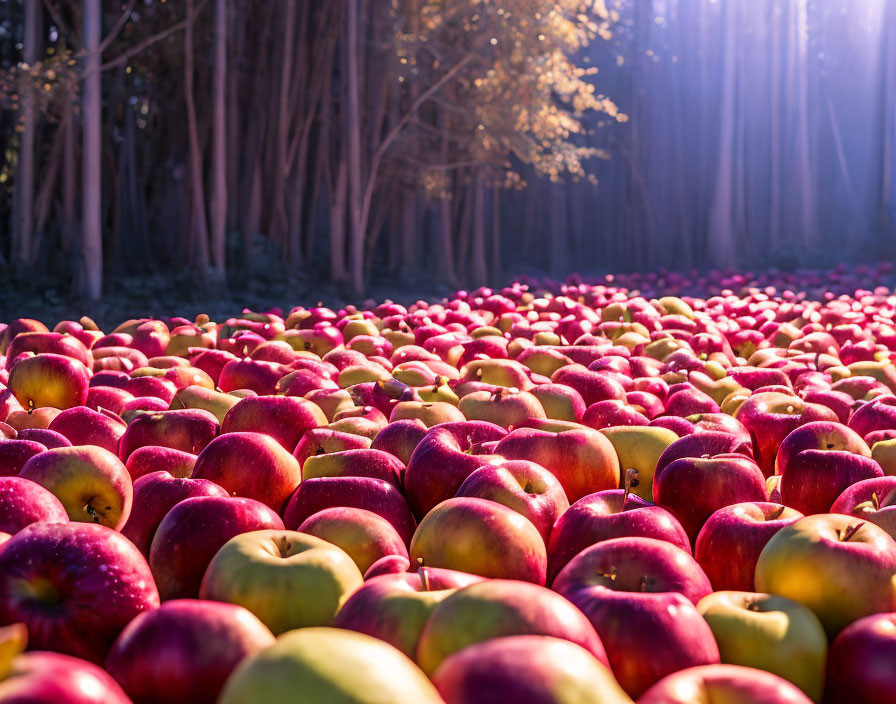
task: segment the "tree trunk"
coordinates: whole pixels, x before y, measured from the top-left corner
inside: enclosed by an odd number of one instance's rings
[[[187,21],[185,29],[185,51],[184,64],[185,98],[189,138],[190,186],[192,200],[191,213],[191,238],[195,245],[192,249],[192,262],[197,265],[201,279],[205,282],[209,272],[208,227],[205,209],[204,183],[202,169],[202,157],[197,126],[194,90],[193,30],[195,17],[193,0],[187,0]]]
[[[227,40],[227,0],[215,0],[214,70],[213,89],[213,102],[212,190],[210,206],[211,218],[211,256],[213,273],[217,284],[222,284],[226,276],[226,232],[228,208],[226,139],[227,135],[226,114]]]
[[[343,112],[347,125],[347,152],[344,158],[347,162],[348,176],[349,238],[349,254],[348,264],[350,285],[354,294],[362,294],[364,287],[363,275],[364,251],[363,195],[361,142],[362,120],[360,109],[361,98],[360,73],[361,54],[360,49],[360,13],[359,0],[347,0],[346,35],[347,70],[346,91],[346,106]]]
[[[101,62],[100,41],[102,13],[101,0],[83,0],[83,28],[84,74],[81,101],[83,128],[82,185],[82,240],[81,253],[85,276],[86,293],[91,301],[100,300],[102,293],[103,263],[102,236],[101,164],[102,95],[100,66]]]

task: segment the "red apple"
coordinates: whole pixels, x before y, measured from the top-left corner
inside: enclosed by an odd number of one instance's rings
[[[653,686],[638,699],[638,704],[691,704],[698,701],[716,701],[728,704],[810,704],[811,700],[798,688],[786,680],[771,673],[743,666],[718,664],[688,668],[665,677]]]
[[[0,532],[14,534],[29,525],[36,522],[57,523],[67,523],[69,519],[64,506],[51,492],[34,482],[20,477],[0,477]]]
[[[9,388],[23,408],[30,410],[43,407],[63,409],[84,405],[87,399],[89,376],[87,368],[79,361],[67,356],[47,353],[20,360],[10,371]]]
[[[175,477],[183,478],[191,476],[197,457],[196,455],[171,448],[151,445],[147,445],[138,449],[131,453],[126,462],[126,466],[131,476],[134,481],[147,474],[158,471],[168,472]]]
[[[227,412],[221,427],[223,433],[244,432],[264,433],[274,438],[290,453],[294,451],[300,438],[307,430],[327,425],[328,420],[319,407],[310,401],[301,398],[281,396],[256,396],[242,399]]]
[[[132,704],[131,700],[110,675],[97,665],[82,659],[54,652],[38,651],[21,654],[13,660],[10,671],[0,685],[0,700],[11,703],[48,704]]]

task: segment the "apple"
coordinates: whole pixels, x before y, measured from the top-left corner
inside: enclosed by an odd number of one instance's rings
[[[127,625],[113,645],[106,659],[106,669],[135,701],[166,702],[172,704],[214,704],[225,682],[235,667],[246,657],[273,645],[277,641],[268,628],[244,608],[225,603],[184,599],[166,602],[156,609],[142,613]]]
[[[481,577],[451,570],[436,568],[422,567],[410,574],[404,570],[372,576],[365,575],[365,583],[350,595],[338,611],[333,625],[379,638],[399,649],[409,657],[415,658],[420,635],[435,606],[460,588],[482,581]]]
[[[691,541],[695,541],[700,530],[708,518],[719,509],[733,504],[754,501],[763,501],[767,498],[765,479],[760,468],[753,460],[736,453],[728,453],[705,458],[682,457],[658,469],[653,478],[653,497],[657,505],[666,509],[678,519]]]
[[[699,701],[717,701],[729,704],[810,704],[811,700],[795,686],[777,675],[747,667],[735,665],[707,665],[687,668],[663,678],[638,699],[638,704],[689,704]]]
[[[99,666],[82,659],[59,653],[42,651],[21,654],[12,661],[10,670],[5,679],[0,680],[0,701],[12,703],[53,704],[60,702],[67,704],[132,704],[131,700],[111,676]]]
[[[89,373],[87,367],[76,359],[59,354],[43,353],[17,362],[10,372],[9,388],[23,408],[30,410],[43,407],[66,409],[83,405],[86,401],[89,382]]]
[[[613,445],[623,474],[630,469],[637,471],[636,480],[631,488],[632,492],[652,502],[653,474],[660,457],[665,450],[678,439],[678,435],[668,428],[651,426],[624,426],[603,428],[601,432]]]
[[[12,535],[35,522],[58,523],[66,523],[70,520],[64,506],[50,491],[36,483],[20,477],[12,476],[8,477],[0,477],[0,532]]]
[[[252,531],[284,528],[278,515],[263,503],[247,498],[210,496],[196,496],[179,502],[166,513],[155,532],[149,552],[149,564],[162,599],[189,598],[197,596],[206,568],[222,545],[235,536]]]
[[[845,628],[833,641],[828,652],[824,702],[832,704],[869,704],[886,701],[891,697],[896,682],[891,664],[896,653],[896,615],[889,613],[871,615],[860,619]]]
[[[191,476],[197,458],[194,454],[166,447],[149,445],[139,448],[131,453],[126,462],[126,466],[131,476],[134,481],[147,474],[157,471],[165,471],[176,477],[182,478]]]
[[[301,474],[304,480],[320,477],[347,476],[366,476],[390,482],[400,490],[405,467],[395,456],[387,452],[370,448],[340,451],[309,457],[304,463]]]
[[[417,704],[446,704],[428,679],[408,657],[390,645],[370,636],[341,629],[320,627],[296,630],[281,636],[275,645],[245,659],[229,678],[217,704],[291,704],[299,693],[304,702],[324,703],[381,704],[387,702],[413,702]]]
[[[274,438],[290,453],[294,451],[301,436],[308,429],[326,426],[328,422],[327,418],[316,404],[301,398],[282,396],[256,396],[242,399],[228,411],[222,423],[222,433],[245,432],[264,433]]]
[[[22,410],[12,411],[6,419],[6,423],[18,431],[26,429],[48,429],[51,422],[61,411],[56,408],[44,407],[26,411]]]
[[[594,628],[580,611],[566,599],[547,588],[514,580],[490,579],[458,590],[436,604],[420,635],[415,659],[424,671],[430,676],[447,657],[471,645],[498,637],[516,635],[536,635],[551,636],[567,640],[583,647],[602,663],[608,664],[606,652]]]
[[[371,444],[371,449],[388,452],[398,458],[405,467],[409,463],[411,455],[427,432],[427,426],[422,420],[417,418],[405,420],[393,420],[383,429],[377,435]]]
[[[132,480],[125,466],[113,453],[95,446],[57,448],[43,452],[29,459],[18,475],[37,483],[50,491],[60,500],[72,521],[96,523],[118,530],[127,520],[131,510],[133,498]]]
[[[191,477],[198,479],[205,479],[215,482],[231,494],[257,500],[267,505],[278,513],[282,510],[301,480],[301,471],[297,461],[284,447],[271,436],[257,432],[228,432],[214,439],[198,455]]]
[[[843,491],[831,507],[831,513],[837,513],[849,515],[868,520],[882,528],[892,537],[896,538],[896,507],[893,502],[896,498],[896,477],[884,476],[860,481],[850,486]]]
[[[166,447],[194,454],[201,452],[221,430],[216,418],[207,411],[196,409],[162,411],[141,415],[131,422],[120,440],[119,457],[126,462],[131,453],[142,447],[150,445]]]
[[[794,509],[770,502],[761,501],[734,504],[720,509],[711,515],[700,530],[695,543],[694,557],[701,566],[715,590],[754,591],[754,577],[756,564],[763,549],[768,542],[778,531],[802,518],[803,514]]]
[[[601,372],[589,370],[586,366],[579,364],[570,364],[559,368],[551,376],[551,382],[568,386],[576,390],[582,397],[587,407],[600,401],[611,399],[625,400],[625,389],[618,381]]]
[[[697,608],[714,633],[723,663],[746,666],[773,673],[795,684],[813,701],[820,702],[823,689],[825,664],[828,643],[824,629],[813,612],[801,604],[779,596],[738,591],[719,591],[705,597],[697,604]]]
[[[0,476],[16,476],[31,458],[47,451],[47,447],[41,443],[31,440],[9,439],[1,439],[0,444]]]
[[[626,494],[625,490],[607,490],[584,497],[572,505],[554,524],[548,545],[548,582],[552,583],[557,575],[570,560],[590,546],[606,540],[625,537],[644,537],[664,540],[687,552],[691,549],[688,537],[675,517],[663,508],[654,505],[632,493]]]
[[[401,537],[388,521],[375,513],[363,509],[342,507],[333,507],[313,514],[299,525],[297,531],[323,539],[339,547],[349,555],[363,575],[375,563],[384,556],[395,555],[408,558],[407,548]]]
[[[584,648],[568,640],[543,635],[516,635],[496,638],[471,645],[447,657],[432,676],[433,682],[446,701],[452,704],[502,704],[510,701],[522,704],[562,704],[567,701],[582,704],[631,704],[631,700],[620,687],[607,666]]]
[[[133,484],[133,507],[128,519],[121,529],[121,533],[133,542],[143,555],[148,558],[152,540],[159,525],[169,510],[183,500],[197,496],[214,496],[225,497],[229,496],[226,490],[213,482],[207,480],[176,477],[165,471],[156,471],[139,477]]]
[[[52,523],[38,522],[23,528],[5,544],[0,552],[0,624],[23,623],[28,629],[30,646],[35,649],[51,649],[80,657],[93,662],[101,662],[120,631],[136,616],[159,605],[159,596],[146,560],[127,539],[105,526],[79,523]]]
[[[95,411],[85,407],[80,406],[65,410],[55,417],[49,426],[49,430],[57,432],[64,436],[71,444],[76,446],[95,445],[118,455],[119,441],[127,428],[126,423],[116,416]]]
[[[34,331],[26,331],[13,337],[6,351],[6,368],[11,370],[21,355],[30,353],[39,356],[43,354],[51,354],[68,357],[77,361],[87,368],[91,368],[93,361],[92,355],[81,341],[72,335]]]
[[[557,477],[571,503],[589,494],[608,489],[618,488],[620,484],[620,473],[619,462],[612,444],[602,433],[589,428],[576,429],[556,432],[522,428],[513,431],[494,446],[494,453],[509,459],[523,459],[532,461],[543,466]]]
[[[56,431],[47,429],[31,428],[27,428],[17,432],[16,439],[38,442],[48,449],[52,449],[62,447],[70,447],[74,445],[65,437]]]
[[[371,440],[365,437],[328,428],[317,428],[306,431],[298,442],[293,455],[302,467],[306,459],[311,456],[352,449],[365,449],[371,447]]]
[[[777,532],[765,546],[756,564],[755,585],[757,590],[793,599],[810,608],[818,617],[829,636],[833,637],[853,621],[874,613],[896,611],[896,581],[892,578],[896,570],[896,542],[882,529],[869,522],[838,514],[820,514],[803,518]]]
[[[213,415],[219,423],[223,423],[227,413],[242,400],[236,393],[225,393],[201,386],[191,385],[178,390],[169,402],[168,410],[194,409],[207,411]]]
[[[202,580],[200,598],[238,604],[248,609],[276,634],[299,628],[330,625],[342,604],[363,582],[362,574],[349,555],[333,544],[314,536],[292,531],[270,529],[252,531],[235,536],[222,546],[211,561]]]

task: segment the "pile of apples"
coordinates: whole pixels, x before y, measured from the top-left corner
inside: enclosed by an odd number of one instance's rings
[[[814,274],[802,291],[799,276],[779,274],[633,275],[462,291],[440,302],[248,312],[218,323],[201,317],[130,320],[105,333],[89,317],[48,327],[27,318],[0,325],[0,704],[214,704],[586,704],[719,702],[725,704],[881,703],[896,698],[896,294],[880,284],[891,271],[882,267]]]

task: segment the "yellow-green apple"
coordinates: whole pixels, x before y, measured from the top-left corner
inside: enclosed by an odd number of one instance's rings
[[[572,364],[572,360],[560,351],[550,347],[538,346],[524,350],[515,358],[522,363],[535,373],[549,377],[560,368],[567,365]]]
[[[531,389],[530,393],[537,398],[543,408],[547,418],[552,419],[579,422],[584,414],[586,406],[580,394],[574,388],[561,384],[548,383],[538,385]]]
[[[734,416],[749,431],[753,441],[753,455],[765,475],[770,476],[774,471],[774,464],[777,451],[786,436],[796,428],[809,422],[818,421],[837,421],[836,413],[825,406],[805,402],[798,397],[779,392],[760,392],[752,395],[739,406]]]
[[[447,657],[432,676],[433,682],[446,701],[452,704],[503,704],[510,701],[519,703],[564,704],[571,701],[580,704],[631,704],[632,700],[623,691],[607,666],[584,648],[568,640],[543,635],[514,635],[492,639],[469,646]]]
[[[893,659],[896,655],[896,614],[887,613],[868,616],[858,620],[845,628],[832,642],[828,653],[824,703],[829,704],[876,704],[890,699],[896,686],[896,673],[892,667]]]
[[[117,455],[119,447],[119,440],[127,428],[127,424],[115,415],[95,411],[85,407],[80,406],[65,410],[56,416],[50,424],[49,429],[61,434],[73,445],[77,446],[92,445],[100,447]]]
[[[296,459],[273,437],[259,432],[229,432],[216,437],[198,454],[191,477],[213,481],[234,496],[240,496],[260,501],[280,513],[301,480],[301,470]]]
[[[323,539],[339,547],[349,555],[356,564],[362,575],[378,560],[389,555],[397,555],[408,559],[407,547],[401,537],[387,520],[372,512],[362,509],[342,507],[333,507],[315,513],[300,524],[296,531]]]
[[[335,628],[306,628],[283,634],[275,645],[245,659],[229,678],[219,699],[219,704],[290,704],[295,701],[297,692],[301,692],[302,701],[308,704],[380,704],[384,702],[413,702],[417,704],[445,704],[443,700],[429,680],[407,656],[381,640],[362,634]]]
[[[197,455],[218,434],[220,427],[216,418],[208,411],[196,409],[162,411],[140,415],[131,421],[119,444],[119,457],[126,462],[131,453],[141,447],[151,445],[171,448]]]
[[[584,648],[604,664],[608,664],[607,655],[595,629],[578,609],[565,598],[544,587],[515,580],[491,579],[462,588],[440,601],[434,608],[421,633],[417,647],[416,660],[425,673],[431,675],[447,657],[471,645],[498,637],[516,635],[533,635],[552,636],[570,641]]]
[[[138,614],[159,605],[159,596],[146,560],[129,541],[118,533],[101,525],[77,523],[51,523],[39,522],[27,526],[10,539],[0,551],[0,624],[23,623],[28,629],[30,646],[35,649],[50,649],[74,655],[95,662],[102,662],[108,649],[121,630]]]
[[[96,523],[118,530],[125,524],[131,511],[133,496],[132,480],[125,466],[113,453],[95,446],[66,447],[49,450],[31,458],[22,469],[18,476],[34,481],[50,491],[60,500],[72,521]]]
[[[743,666],[718,664],[714,665],[691,667],[666,676],[638,698],[638,704],[692,704],[696,702],[724,702],[728,704],[811,704],[811,700],[794,685],[782,678],[771,673]]]
[[[381,639],[397,648],[410,657],[415,659],[420,635],[435,606],[460,588],[482,581],[481,577],[446,569],[422,567],[415,572],[389,573],[367,578],[364,585],[359,588],[344,602],[333,622],[333,626],[363,633]]]
[[[12,661],[6,678],[0,680],[0,702],[28,702],[32,704],[54,704],[61,701],[67,704],[133,704],[131,700],[111,676],[98,665],[65,654],[45,651],[22,653]]]
[[[823,689],[827,639],[824,629],[815,614],[802,604],[783,597],[740,591],[718,591],[705,597],[697,604],[697,608],[712,630],[719,648],[722,663],[740,665],[770,672],[792,682],[814,701],[820,701]]]
[[[387,452],[370,448],[366,449],[347,450],[308,457],[303,464],[301,474],[304,480],[320,477],[349,476],[365,476],[387,481],[395,485],[398,489],[402,489],[402,478],[405,468],[398,458]]]
[[[606,427],[601,431],[614,447],[622,473],[632,469],[638,472],[630,488],[633,493],[649,501],[653,499],[653,475],[659,459],[663,452],[678,439],[677,434],[668,428],[651,426]]]
[[[463,422],[466,418],[463,412],[453,404],[443,401],[413,401],[401,401],[395,404],[390,415],[390,423],[418,419],[428,428],[441,423],[454,422]]]
[[[388,422],[385,421],[375,420],[362,416],[349,416],[335,420],[326,427],[332,430],[347,433],[355,434],[367,438],[370,443]]]
[[[888,439],[875,442],[871,445],[872,457],[881,467],[885,475],[890,476],[896,476],[896,439]]]
[[[220,602],[185,599],[166,602],[156,609],[140,614],[119,635],[107,656],[105,667],[134,701],[176,704],[214,704],[225,682],[235,667],[246,657],[274,644],[276,639],[269,629],[243,607]]]
[[[199,592],[201,598],[241,605],[249,610],[276,634],[299,628],[330,625],[342,604],[364,582],[361,573],[349,555],[335,545],[317,537],[292,531],[271,529],[248,532],[235,536],[223,545],[208,565]]]
[[[665,540],[687,552],[691,550],[688,537],[678,521],[666,510],[651,503],[632,493],[626,494],[625,490],[607,490],[584,497],[572,505],[554,524],[548,545],[548,583],[552,583],[559,572],[573,558],[587,548],[602,541],[625,537],[644,537]]]
[[[544,410],[538,399],[529,392],[501,387],[494,392],[484,391],[476,391],[466,395],[459,400],[458,409],[468,420],[476,420],[490,422],[505,428],[516,427],[523,425],[531,419],[547,419]]]
[[[17,439],[0,439],[0,476],[16,476],[31,458],[44,452],[48,449],[44,444],[31,440]]]
[[[860,481],[850,486],[843,491],[831,507],[831,513],[846,514],[869,521],[884,529],[890,536],[896,538],[896,477],[890,476],[884,476]]]
[[[9,389],[22,407],[29,410],[44,407],[66,409],[83,405],[86,401],[89,382],[89,373],[87,367],[77,360],[67,356],[49,353],[45,353],[19,360],[10,370]]]
[[[69,521],[68,515],[64,507],[54,494],[36,483],[23,478],[10,476],[11,477],[0,477],[0,532],[14,534],[28,525],[38,522],[57,523],[65,523]]]
[[[293,454],[302,467],[309,456],[354,449],[363,449],[371,447],[371,440],[365,437],[328,428],[315,428],[305,432],[299,441]]]
[[[446,500],[427,513],[414,533],[409,552],[412,563],[458,570],[487,577],[515,579],[544,585],[546,578],[546,550],[543,539],[533,524],[521,514],[499,503],[479,498],[458,497]]]
[[[367,477],[337,476],[333,477],[318,477],[301,482],[289,501],[283,513],[285,526],[293,531],[309,517],[322,510],[334,507],[358,508],[368,510],[386,519],[396,530],[407,546],[416,529],[416,522],[402,493],[395,485],[384,480]]]
[[[158,471],[165,471],[175,477],[182,478],[189,477],[192,473],[197,456],[191,453],[185,452],[171,448],[151,445],[139,448],[131,453],[125,464],[133,481],[147,474]]]
[[[532,385],[527,367],[515,360],[491,358],[475,359],[464,365],[462,357],[458,365],[461,370],[461,378],[470,381],[474,380],[501,387],[528,390]]]
[[[233,393],[224,393],[202,386],[192,385],[179,389],[170,401],[169,410],[197,409],[208,411],[216,418],[219,423],[223,423],[224,419],[231,408],[242,400]]]
[[[263,503],[247,498],[211,496],[196,496],[179,502],[167,512],[156,530],[149,552],[149,563],[162,599],[187,598],[197,597],[205,569],[222,545],[235,536],[252,531],[271,529],[282,530],[283,524],[279,516]]]
[[[619,488],[620,482],[620,470],[618,458],[612,444],[603,434],[590,428],[574,429],[555,433],[536,429],[520,428],[512,432],[495,446],[494,453],[509,459],[524,459],[536,462],[551,471],[560,482],[570,502],[574,502],[587,495],[602,490]]]
[[[754,591],[754,577],[756,565],[760,554],[767,543],[778,531],[804,517],[799,511],[776,503],[759,501],[734,504],[720,509],[711,515],[700,530],[695,545],[694,556],[705,572],[715,590]]]
[[[777,532],[763,549],[756,566],[755,585],[757,590],[793,599],[812,609],[832,637],[856,619],[875,613],[896,611],[896,542],[882,529],[871,523],[849,516],[834,514],[820,514],[803,518]]]
[[[314,403],[323,411],[329,422],[333,420],[335,415],[339,412],[350,408],[355,405],[350,393],[346,390],[337,388],[335,389],[314,389],[305,394],[304,398]]]
[[[222,424],[222,433],[245,432],[265,433],[279,442],[288,452],[292,452],[304,432],[309,429],[326,426],[328,421],[322,410],[312,402],[302,398],[282,396],[257,396],[242,399],[227,413]]]
[[[398,458],[405,467],[407,465],[413,452],[426,433],[427,427],[421,419],[410,419],[408,420],[393,420],[378,433],[371,444],[371,448],[387,452]]]
[[[469,475],[458,489],[456,496],[488,499],[502,504],[520,513],[531,521],[547,545],[552,527],[556,521],[570,506],[562,487],[556,477],[543,467],[527,460],[511,460],[486,464]]]
[[[568,364],[556,370],[550,377],[553,383],[566,385],[578,391],[582,397],[587,407],[600,401],[612,399],[625,400],[625,388],[616,380],[610,377],[604,372],[592,371],[582,364]]]
[[[656,504],[666,509],[678,519],[691,541],[695,541],[700,530],[708,518],[719,509],[733,504],[754,501],[765,501],[767,497],[765,478],[761,470],[753,460],[737,453],[729,453],[704,458],[682,457],[658,469],[653,479],[653,498]]]
[[[485,446],[504,437],[507,433],[497,425],[480,421],[466,421],[455,423],[450,423],[430,429],[414,450],[405,472],[404,483],[408,501],[415,515],[420,518],[443,500],[453,497],[464,480],[477,468],[495,458]]]
[[[144,475],[135,480],[133,486],[133,505],[129,518],[121,529],[121,533],[132,541],[144,556],[148,558],[152,540],[159,525],[167,513],[176,505],[182,501],[196,496],[210,496],[229,497],[227,491],[213,482],[207,480],[176,477],[165,471],[156,471]]]

